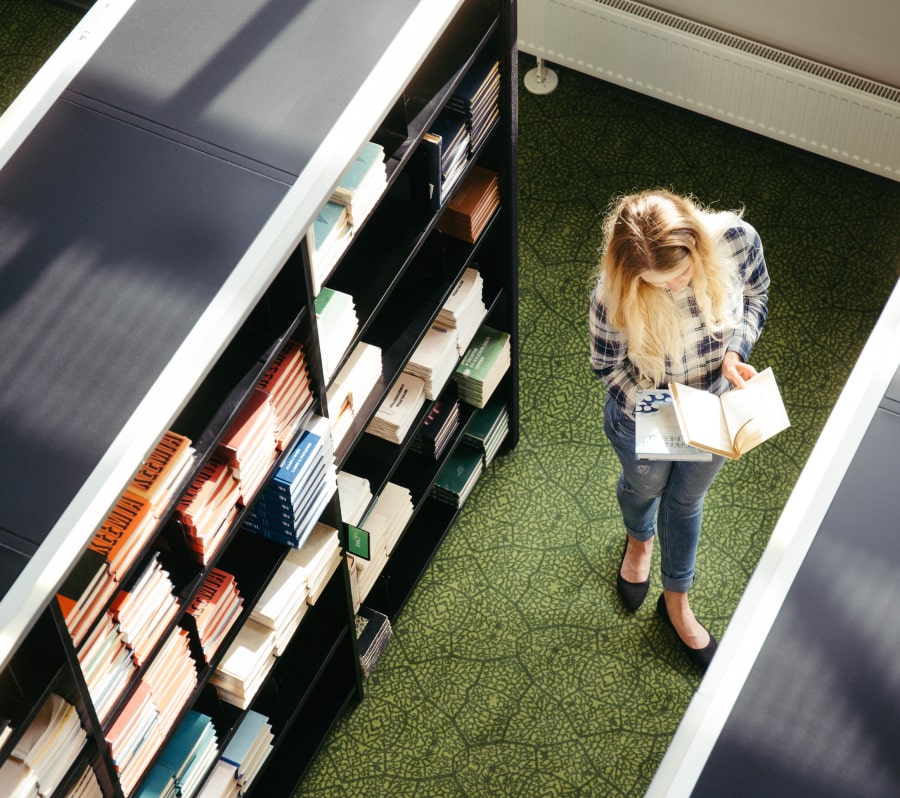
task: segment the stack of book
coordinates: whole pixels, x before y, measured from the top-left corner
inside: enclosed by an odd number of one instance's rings
[[[412,493],[406,488],[388,481],[385,485],[374,504],[359,526],[369,534],[369,560],[354,557],[358,592],[360,601],[364,601],[376,581],[413,513]]]
[[[248,790],[272,749],[273,734],[267,718],[252,710],[246,713],[199,794],[197,798],[221,798],[244,795]]]
[[[146,682],[140,681],[131,696],[126,706],[105,735],[109,753],[116,771],[124,795],[130,795],[163,743],[163,737],[159,728],[157,708],[149,686]]]
[[[476,242],[484,229],[492,218],[500,205],[499,177],[497,173],[475,164],[472,167],[447,205],[437,224],[438,229],[447,234],[472,244]]]
[[[279,425],[268,394],[263,390],[257,387],[239,412],[237,417],[225,433],[217,449],[218,457],[228,463],[239,486],[241,503],[248,503],[257,492],[277,456],[278,448],[276,434]]]
[[[168,795],[189,797],[195,794],[210,768],[219,756],[216,734],[211,718],[194,710],[188,711],[134,798],[157,798]]]
[[[483,278],[478,270],[468,267],[441,308],[435,321],[435,325],[455,331],[457,343],[457,356],[461,357],[466,351],[487,313],[483,298]]]
[[[350,242],[352,229],[347,206],[329,199],[319,211],[305,238],[309,258],[314,295],[318,294],[323,285],[334,269],[338,261]]]
[[[218,568],[213,568],[209,573],[188,607],[187,614],[193,620],[205,662],[210,663],[213,656],[238,618],[243,604],[234,576]]]
[[[489,132],[494,122],[499,118],[500,72],[500,63],[489,50],[485,50],[468,71],[448,102],[447,106],[465,115],[469,137],[469,157],[471,158]]]
[[[206,565],[220,546],[239,511],[240,488],[227,462],[214,454],[202,468],[176,506],[176,516],[184,529],[190,549],[201,564]]]
[[[266,394],[274,416],[274,427],[276,447],[279,451],[292,439],[307,410],[312,407],[314,398],[311,390],[308,369],[302,345],[297,341],[289,340],[271,363],[257,387]]]
[[[173,499],[194,463],[195,452],[188,438],[170,430],[165,433],[155,446],[153,451],[134,476],[127,490],[149,502],[151,512],[158,520]]]
[[[339,566],[341,559],[341,548],[337,529],[323,523],[318,523],[302,548],[297,551],[295,555],[298,564],[305,574],[308,588],[306,600],[308,604],[315,605],[326,585]]]
[[[486,407],[477,411],[464,432],[463,441],[472,448],[481,451],[483,455],[485,467],[489,466],[509,431],[509,418],[508,405],[498,397],[488,403]]]
[[[404,369],[406,373],[419,377],[423,381],[425,398],[431,400],[436,399],[453,372],[459,357],[457,349],[457,336],[455,330],[437,325],[432,325],[427,332],[413,353]]]
[[[274,635],[273,646],[275,655],[280,656],[299,626],[309,606],[307,602],[308,591],[307,574],[297,561],[298,549],[289,549],[281,563],[251,611],[250,620],[271,631]]]
[[[100,787],[94,770],[90,763],[85,763],[82,767],[80,774],[74,779],[73,785],[65,798],[104,798],[103,793]]]
[[[363,678],[369,678],[381,654],[392,636],[392,629],[388,616],[364,606],[360,606],[355,618],[355,631],[358,642],[359,657]]]
[[[88,547],[58,590],[57,599],[68,629],[77,648],[82,643],[95,620],[119,587],[125,575],[155,531],[156,520],[151,511],[151,505],[146,499],[126,490],[98,529]]]
[[[197,684],[197,671],[190,652],[189,633],[177,625],[169,634],[158,652],[142,674],[141,680],[148,685],[157,708],[159,729],[163,738],[168,735]]]
[[[346,435],[356,415],[361,409],[381,377],[382,369],[382,350],[378,347],[361,341],[356,346],[327,391],[326,398],[334,445],[338,446]]]
[[[358,228],[368,216],[383,193],[387,184],[387,173],[385,164],[383,147],[375,142],[368,142],[354,161],[342,176],[331,196],[331,201],[344,205],[347,209],[350,224],[352,228]]]
[[[424,381],[419,377],[403,372],[393,385],[366,429],[369,434],[397,444],[402,442],[416,419],[426,400]]]
[[[325,382],[329,382],[344,355],[355,337],[359,324],[353,297],[349,294],[332,289],[326,286],[321,289],[315,299],[316,320]]]
[[[275,631],[248,618],[226,651],[209,681],[216,689],[220,699],[241,709],[247,709],[275,662]]]
[[[369,480],[341,470],[338,474],[338,491],[342,521],[347,524],[358,525],[373,497]]]
[[[432,494],[436,499],[457,508],[462,507],[483,472],[484,466],[484,460],[481,452],[461,444],[450,456],[439,473],[432,490]]]
[[[465,114],[448,107],[439,115],[429,131],[425,133],[420,146],[423,152],[430,203],[432,208],[439,209],[444,201],[449,197],[463,173],[468,162],[469,146],[469,133]]]
[[[483,408],[509,367],[511,362],[509,334],[484,325],[479,330],[456,369],[454,376],[457,383],[460,399],[476,407]]]
[[[309,425],[283,463],[268,482],[245,519],[245,526],[254,532],[275,541],[299,548],[313,529],[325,506],[334,494],[337,486],[336,470],[329,421],[322,416],[313,416]]]
[[[154,647],[178,612],[179,604],[173,592],[173,586],[168,572],[160,565],[158,552],[153,552],[143,569],[131,579],[127,585],[116,594],[108,610],[111,618],[116,623],[136,665],[141,666],[146,662]]]
[[[58,786],[79,755],[87,739],[74,706],[58,695],[52,693],[39,710],[0,769],[0,794],[7,798],[27,798],[53,795]],[[92,781],[96,789],[96,778]]]
[[[459,425],[459,403],[457,399],[451,399],[440,399],[434,403],[412,441],[409,448],[414,452],[438,461]]]
[[[136,670],[133,659],[125,644],[123,636],[111,618],[105,613],[100,617],[92,630],[78,650],[78,659],[96,710],[97,715],[101,722],[105,721],[119,698],[123,694]]]

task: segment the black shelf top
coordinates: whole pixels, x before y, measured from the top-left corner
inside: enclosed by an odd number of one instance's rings
[[[385,51],[420,0],[379,0],[371,13],[357,0],[239,0],[231,2],[220,0],[158,0],[136,3],[69,86],[71,92],[107,105],[109,112],[137,118],[191,144],[291,181],[301,173]]]

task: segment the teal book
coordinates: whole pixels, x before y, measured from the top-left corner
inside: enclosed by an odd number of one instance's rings
[[[249,709],[219,758],[233,766],[238,777],[243,775],[247,758],[258,745],[260,740],[266,738],[268,731],[268,717]]]
[[[368,142],[363,148],[360,154],[350,166],[341,178],[338,185],[332,194],[332,199],[337,202],[345,204],[351,204],[355,193],[363,183],[368,174],[376,167],[383,163],[384,157],[384,151],[382,146],[374,142]]]
[[[346,214],[345,206],[336,202],[328,201],[317,215],[312,226],[312,235],[315,252],[320,250],[325,242],[332,236],[340,235],[345,222]]]
[[[442,468],[436,480],[435,485],[439,492],[449,496],[464,497],[470,491],[473,480],[477,478],[483,467],[482,453],[467,446],[459,446],[450,456]]]

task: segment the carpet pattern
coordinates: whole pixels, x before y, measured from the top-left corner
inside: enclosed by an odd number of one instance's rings
[[[788,496],[900,270],[900,185],[812,155],[560,68],[557,92],[540,98],[520,92],[521,438],[516,450],[498,458],[478,484],[394,626],[394,636],[365,687],[366,699],[338,721],[293,798],[356,796],[402,798],[622,797],[643,795],[701,678],[652,610],[660,585],[656,571],[648,603],[633,616],[620,609],[613,585],[624,535],[613,492],[619,468],[602,432],[603,389],[588,367],[587,300],[604,208],[617,194],[662,185],[723,209],[741,207],[762,236],[772,280],[769,321],[751,360],[758,367],[774,367],[793,426],[738,462],[726,464],[709,495],[692,602],[700,619],[720,638]],[[50,3],[0,0],[0,108],[6,106],[81,15]],[[522,58],[522,75],[534,63]]]

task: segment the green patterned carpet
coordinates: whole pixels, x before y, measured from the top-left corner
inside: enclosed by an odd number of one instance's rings
[[[548,97],[520,94],[521,328],[522,436],[517,450],[495,461],[470,498],[395,625],[393,639],[366,685],[366,699],[339,721],[293,797],[446,798],[630,797],[643,795],[700,680],[653,612],[658,578],[646,606],[632,617],[620,610],[613,583],[623,536],[614,496],[617,467],[601,430],[602,389],[587,367],[587,279],[600,242],[600,215],[612,195],[650,186],[667,186],[723,208],[741,206],[762,235],[772,279],[770,318],[753,360],[758,367],[774,367],[794,426],[739,462],[727,464],[710,493],[692,601],[699,617],[721,637],[783,505],[900,270],[900,185],[767,140],[569,71],[560,69],[560,87]],[[36,69],[77,17],[48,4],[0,2],[0,94],[5,105],[21,87],[12,71]],[[24,6],[34,9],[31,27],[12,32],[6,22]]]

